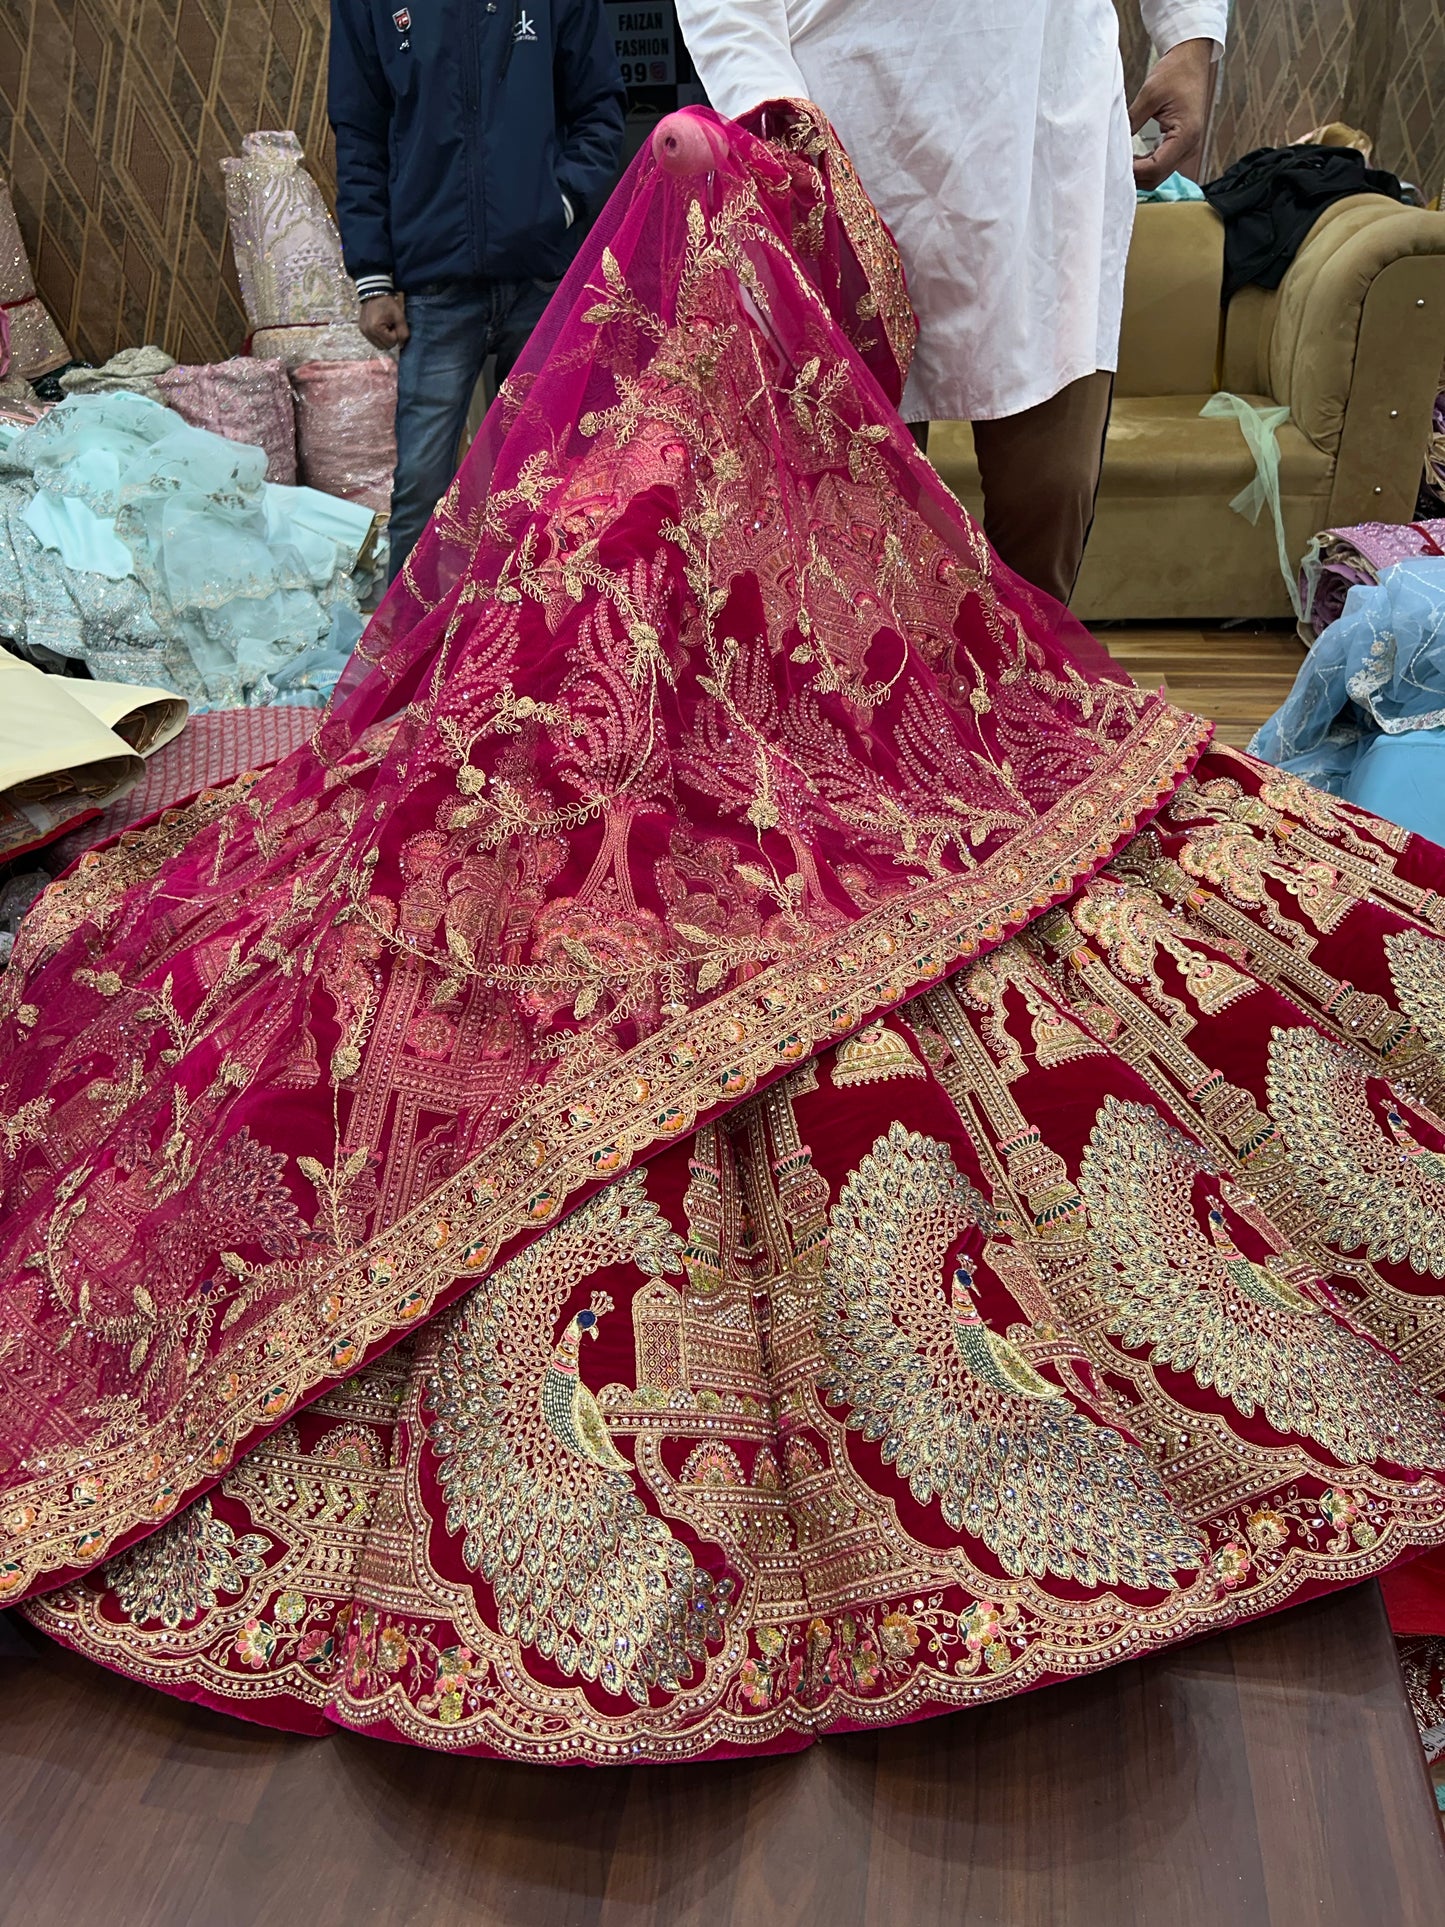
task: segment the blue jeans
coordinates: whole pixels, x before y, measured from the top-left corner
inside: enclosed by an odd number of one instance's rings
[[[411,336],[400,354],[396,419],[397,457],[390,526],[390,574],[394,578],[419,538],[456,473],[458,448],[475,386],[488,356],[495,353],[498,382],[506,379],[553,293],[551,283],[477,280],[432,285],[407,294],[405,308]]]

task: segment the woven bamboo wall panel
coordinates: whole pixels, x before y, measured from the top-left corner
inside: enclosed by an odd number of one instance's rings
[[[79,356],[99,362],[120,347],[155,341],[184,361],[220,358],[239,349],[246,329],[227,238],[220,160],[239,151],[241,135],[260,127],[295,128],[328,195],[332,159],[325,113],[324,62],[328,0],[6,0],[0,11],[0,166],[8,176],[40,290]]]
[[[257,126],[295,128],[329,197],[333,163],[325,114],[326,0],[5,0],[0,7],[0,167],[8,174],[39,287],[78,354],[99,361],[119,347],[155,340],[184,360],[215,358],[237,350],[246,333],[226,237],[220,163]],[[1378,162],[1436,193],[1445,177],[1445,9],[1440,0],[1237,0],[1211,148],[1215,171],[1250,147],[1290,139],[1331,118],[1350,120],[1376,134]],[[1136,0],[1118,0],[1127,79],[1137,87],[1148,56]]]
[[[1437,0],[1236,0],[1212,141],[1212,161],[1216,172],[1253,147],[1284,143],[1330,121],[1341,120],[1367,131],[1375,140],[1374,162],[1423,188],[1428,199],[1438,193],[1445,168],[1445,7]]]

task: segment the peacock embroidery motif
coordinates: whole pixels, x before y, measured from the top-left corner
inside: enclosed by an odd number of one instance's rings
[[[589,1305],[564,1318],[566,1303],[587,1280],[610,1267],[630,1265],[650,1276],[681,1272],[682,1242],[650,1200],[642,1174],[635,1171],[603,1191],[473,1291],[448,1323],[427,1393],[448,1531],[461,1537],[464,1561],[492,1590],[500,1631],[572,1677],[644,1706],[653,1687],[678,1692],[720,1638],[733,1583],[698,1567],[689,1548],[642,1502],[637,1471],[615,1444],[580,1367],[583,1339],[595,1340],[613,1299],[606,1291],[593,1291]]]
[[[1314,1187],[1329,1239],[1347,1253],[1363,1249],[1371,1261],[1408,1262],[1415,1273],[1445,1278],[1445,1154],[1422,1141],[1422,1131],[1445,1145],[1445,1122],[1408,1098],[1404,1091],[1373,1079],[1359,1059],[1310,1029],[1275,1032],[1269,1047],[1270,1109],[1298,1170]]]
[[[1439,1057],[1445,1058],[1445,943],[1419,930],[1406,929],[1387,936],[1383,943],[1397,1001]]]
[[[1083,1584],[1170,1590],[1204,1562],[1203,1542],[1172,1505],[1157,1475],[1135,1443],[1078,1410],[1063,1390],[1036,1370],[1019,1346],[982,1322],[975,1299],[973,1267],[960,1255],[945,1263],[967,1229],[988,1223],[988,1207],[957,1170],[945,1144],[894,1123],[844,1183],[833,1211],[819,1332],[825,1362],[824,1398],[847,1409],[847,1426],[875,1442],[922,1506],[938,1502],[946,1526],[981,1539],[1011,1576],[1053,1574]]]
[[[1246,1419],[1259,1410],[1277,1432],[1313,1441],[1346,1466],[1382,1459],[1410,1466],[1445,1466],[1445,1418],[1395,1361],[1350,1326],[1326,1313],[1323,1289],[1280,1251],[1260,1263],[1241,1252],[1230,1227],[1225,1188],[1203,1150],[1144,1104],[1110,1097],[1100,1110],[1081,1164],[1079,1186],[1089,1212],[1109,1330],[1129,1349],[1147,1350],[1152,1363],[1186,1373],[1233,1404]],[[1204,1225],[1200,1225],[1195,1186],[1205,1178]]]

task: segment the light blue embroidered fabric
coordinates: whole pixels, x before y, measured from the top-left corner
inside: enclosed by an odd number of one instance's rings
[[[1413,558],[1386,568],[1377,584],[1360,584],[1349,591],[1341,617],[1322,632],[1303,662],[1290,696],[1248,745],[1255,755],[1405,827],[1445,843],[1445,558]]]
[[[362,627],[353,571],[373,520],[367,509],[310,491],[267,484],[265,452],[191,426],[164,405],[135,394],[115,392],[69,398],[32,427],[0,437],[0,633],[30,652],[82,658],[98,678],[172,687],[198,707],[326,700]]]

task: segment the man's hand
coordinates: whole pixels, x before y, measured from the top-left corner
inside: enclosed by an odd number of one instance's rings
[[[1151,190],[1176,171],[1197,180],[1214,84],[1214,42],[1198,37],[1178,44],[1160,57],[1130,106],[1130,127],[1135,133],[1152,118],[1161,130],[1161,142],[1151,156],[1135,158],[1133,165],[1136,189]]]
[[[393,292],[372,297],[361,305],[360,326],[367,340],[381,350],[404,346],[409,338],[409,329],[405,316],[404,296]]]

